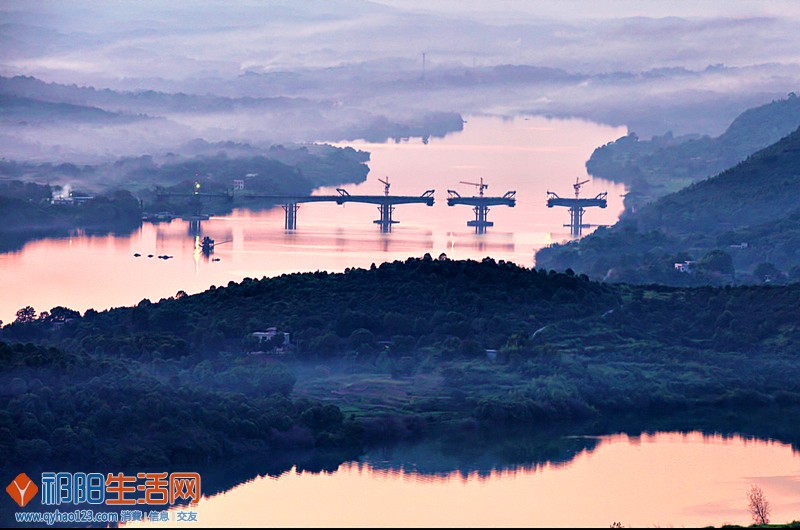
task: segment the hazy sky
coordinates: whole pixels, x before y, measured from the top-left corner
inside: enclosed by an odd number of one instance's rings
[[[297,137],[312,136],[337,124],[358,127],[379,116],[403,122],[430,111],[573,116],[633,127],[643,136],[671,131],[719,134],[740,111],[800,89],[800,1],[501,0],[493,2],[473,0],[250,0],[246,1],[78,0],[0,0],[0,76],[26,75],[61,84],[117,89],[246,97],[306,98],[331,109],[295,122]],[[162,113],[162,108],[143,108],[140,100],[135,108],[108,108],[165,117],[183,136],[203,131],[204,137],[222,139],[256,129],[269,140],[286,122],[285,115],[261,115],[249,111],[226,117],[198,108],[196,115]],[[46,135],[18,128],[8,134],[32,134],[24,139],[26,145]],[[102,101],[77,99],[67,102],[102,106]],[[160,126],[153,130],[161,135],[170,128]],[[130,137],[141,138],[138,124]]]
[[[685,17],[744,16],[798,16],[800,12],[800,3],[794,0],[594,0],[497,0],[490,2],[479,0],[374,0],[379,3],[402,8],[443,13],[476,15],[510,19],[521,14],[531,18],[575,19],[588,18],[611,18],[641,16],[654,17],[681,16]]]
[[[5,23],[0,26],[0,74],[33,74],[64,82],[70,73],[76,76],[181,78],[186,76],[237,75],[249,69],[289,69],[336,66],[345,63],[402,59],[416,62],[425,51],[431,65],[458,64],[469,66],[490,66],[500,64],[528,64],[588,72],[633,71],[680,66],[697,69],[713,64],[744,66],[767,62],[797,62],[800,43],[795,18],[800,15],[800,2],[786,0],[760,1],[702,1],[565,0],[553,1],[505,0],[490,2],[471,0],[400,0],[208,1],[204,2],[133,0],[107,2],[81,1],[11,1],[0,3],[0,13]]]

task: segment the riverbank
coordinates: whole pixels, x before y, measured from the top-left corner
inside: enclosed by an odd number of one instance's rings
[[[38,163],[7,161],[0,162],[0,252],[14,251],[35,239],[66,237],[81,231],[92,234],[128,234],[141,225],[143,215],[166,211],[168,217],[191,216],[207,218],[209,214],[222,215],[231,213],[234,208],[265,209],[274,207],[276,201],[257,197],[261,195],[310,195],[314,189],[323,186],[359,183],[367,178],[369,153],[327,145],[273,146],[267,149],[231,142],[212,144],[198,140],[190,144],[184,155],[148,156],[124,158],[102,164],[88,165]]]

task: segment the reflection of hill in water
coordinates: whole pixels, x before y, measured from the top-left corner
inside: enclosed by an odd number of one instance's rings
[[[64,239],[74,237],[98,237],[111,236],[120,238],[129,237],[136,227],[125,227],[115,228],[111,226],[104,229],[99,228],[91,229],[77,229],[73,227],[65,226],[54,226],[50,227],[44,227],[6,232],[0,232],[0,254],[22,251],[27,243],[47,239]]]
[[[457,472],[464,478],[484,478],[500,472],[535,471],[543,467],[566,465],[579,454],[585,451],[593,452],[600,442],[596,437],[529,435],[512,435],[499,439],[471,439],[429,440],[414,444],[404,444],[372,450],[366,453],[360,460],[375,470],[400,471],[428,475],[447,476]]]
[[[565,424],[546,429],[537,428],[482,430],[455,430],[431,434],[424,440],[370,448],[361,455],[331,451],[273,455],[256,455],[197,470],[202,473],[204,494],[210,496],[263,476],[278,477],[294,468],[298,471],[334,473],[342,465],[368,465],[372,470],[392,475],[413,475],[420,480],[451,477],[455,472],[465,479],[480,479],[507,472],[536,471],[548,466],[566,466],[582,453],[592,453],[602,445],[605,437],[616,435],[630,437],[632,443],[637,443],[637,438],[666,433],[685,435],[698,432],[711,441],[720,437],[775,441],[791,445],[793,451],[800,452],[800,409],[795,406],[776,406],[763,409],[757,413],[737,414],[732,410],[726,416],[712,410],[657,417],[621,416],[596,422]]]
[[[709,410],[707,416],[697,411],[678,416],[655,418],[618,417],[605,422],[562,425],[551,429],[483,430],[452,430],[429,435],[427,439],[368,449],[364,454],[330,451],[262,453],[205,466],[178,466],[174,469],[92,469],[105,473],[118,472],[133,473],[149,471],[197,471],[201,474],[203,496],[210,497],[266,476],[276,478],[289,472],[334,473],[340,470],[367,470],[374,475],[423,483],[456,480],[482,481],[497,477],[542,471],[548,468],[567,466],[579,455],[596,452],[605,442],[614,443],[623,440],[636,445],[663,436],[700,436],[709,443],[719,442],[719,438],[790,443],[794,452],[800,452],[800,411],[793,407],[776,406],[755,414],[730,414],[722,418]],[[10,524],[11,511],[0,511],[0,523]],[[29,476],[36,477],[49,469],[24,469]],[[12,476],[20,470],[5,469],[5,475]],[[55,471],[82,471],[67,467]]]

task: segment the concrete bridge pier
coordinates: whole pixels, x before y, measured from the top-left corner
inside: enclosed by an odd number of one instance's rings
[[[298,203],[293,202],[291,203],[287,203],[282,206],[285,212],[285,230],[294,230],[297,228],[296,224],[297,216],[297,212],[300,207]]]

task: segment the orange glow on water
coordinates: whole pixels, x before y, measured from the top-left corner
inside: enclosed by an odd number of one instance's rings
[[[367,267],[371,264],[444,253],[454,259],[505,259],[527,267],[534,266],[534,251],[542,246],[569,238],[568,213],[564,208],[546,208],[547,190],[570,197],[575,176],[586,176],[584,164],[594,148],[625,134],[626,130],[576,120],[470,117],[463,131],[443,138],[431,138],[426,146],[419,138],[398,143],[372,144],[353,142],[352,147],[371,151],[369,178],[363,184],[342,186],[353,194],[383,194],[383,186],[377,180],[389,175],[392,195],[419,195],[428,189],[436,189],[435,205],[399,205],[393,215],[399,222],[390,233],[383,233],[371,222],[379,216],[374,204],[302,203],[295,231],[284,231],[284,213],[280,207],[256,213],[243,210],[202,222],[198,231],[192,231],[188,222],[177,220],[156,225],[147,223],[129,236],[83,236],[32,241],[20,251],[0,255],[0,320],[11,322],[17,309],[31,304],[38,312],[60,305],[81,311],[136,304],[144,297],[156,301],[182,290],[190,294],[248,277],[276,276],[283,273],[325,270],[338,273],[349,267]],[[447,189],[456,189],[465,197],[477,193],[458,181],[474,181],[482,176],[489,185],[488,195],[501,195],[510,190],[517,191],[516,207],[491,207],[488,219],[496,224],[479,236],[465,222],[475,217],[470,206],[447,207]],[[588,211],[584,221],[596,224],[614,224],[622,209],[623,186],[593,179],[583,190],[584,197],[608,190],[609,208]],[[217,245],[211,261],[197,252],[197,240],[207,235],[224,244]],[[335,189],[319,189],[315,194],[336,194]],[[166,260],[158,259],[159,254],[173,256]]]
[[[625,435],[604,436],[594,450],[584,450],[566,464],[548,464],[515,470],[499,470],[483,475],[454,472],[441,476],[372,468],[369,464],[345,464],[333,473],[288,472],[277,478],[262,477],[200,502],[196,507],[199,526],[242,526],[333,527],[340,526],[417,527],[421,526],[538,527],[605,527],[618,520],[625,526],[694,526],[750,523],[745,494],[751,483],[760,484],[772,506],[772,522],[787,522],[800,517],[800,456],[786,444],[735,437],[707,436],[697,433],[660,433],[633,438]]]

